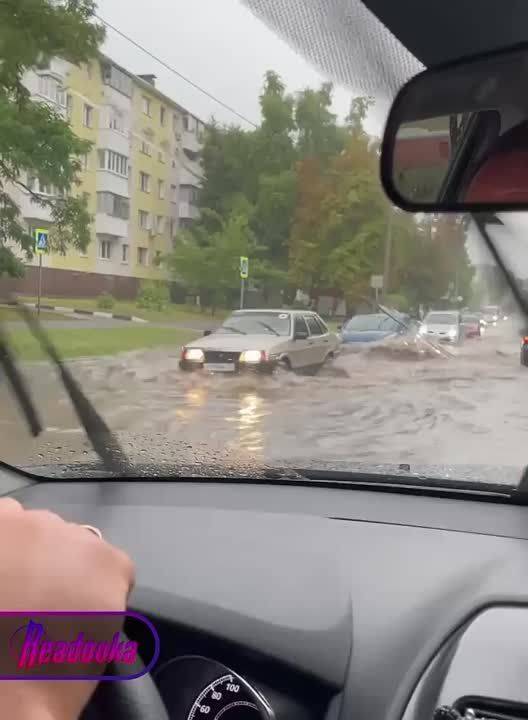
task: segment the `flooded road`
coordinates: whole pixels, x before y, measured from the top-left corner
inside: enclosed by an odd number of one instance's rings
[[[179,349],[136,352],[115,357],[72,361],[69,365],[110,427],[117,432],[125,451],[135,463],[222,462],[229,464],[248,463],[314,465],[331,462],[424,465],[446,465],[456,467],[482,464],[482,479],[498,482],[514,482],[528,461],[528,370],[519,364],[519,337],[508,320],[479,339],[468,340],[459,348],[453,348],[453,358],[423,357],[393,349],[373,348],[360,352],[345,353],[329,368],[312,378],[283,372],[273,377],[246,376],[228,377],[181,373],[178,367]],[[7,462],[24,466],[85,461],[95,459],[56,375],[45,363],[24,368],[47,429],[40,438],[32,440],[4,382],[0,387],[0,457]],[[503,468],[497,477],[496,465]]]

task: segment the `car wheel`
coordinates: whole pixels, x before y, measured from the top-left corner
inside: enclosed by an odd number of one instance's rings
[[[290,359],[287,357],[285,357],[280,359],[277,365],[278,368],[289,372],[292,371],[292,367]]]

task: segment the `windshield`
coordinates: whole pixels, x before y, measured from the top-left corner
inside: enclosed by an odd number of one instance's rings
[[[379,153],[384,126],[394,94],[422,65],[358,0],[330,4],[313,23],[312,3],[252,0],[128,3],[113,1],[66,3],[36,2],[31,44],[16,17],[3,16],[7,43],[0,76],[2,131],[0,135],[0,326],[38,413],[42,431],[32,422],[33,436],[5,365],[0,367],[0,460],[42,475],[88,477],[104,463],[110,475],[121,474],[94,446],[93,437],[108,438],[97,421],[88,434],[48,353],[10,303],[16,297],[41,324],[67,368],[114,438],[113,447],[144,476],[246,475],[257,469],[337,469],[427,477],[516,482],[526,462],[526,375],[521,370],[521,320],[508,287],[469,216],[407,213],[390,204],[379,181]],[[528,215],[517,213],[489,218],[489,226],[523,292],[528,291]],[[427,331],[422,322],[454,326],[460,312],[489,312],[480,332]],[[418,156],[423,148],[419,137],[407,137],[409,149]],[[434,145],[450,128],[430,128]],[[388,313],[404,320],[408,333]]]
[[[344,331],[350,331],[354,330],[359,331],[367,331],[390,330],[395,329],[398,325],[395,321],[383,314],[384,315],[357,315],[344,325]]]
[[[219,328],[217,332],[226,333],[261,334],[268,334],[284,336],[289,336],[291,332],[291,317],[289,313],[249,313],[245,314],[237,313],[230,316]]]

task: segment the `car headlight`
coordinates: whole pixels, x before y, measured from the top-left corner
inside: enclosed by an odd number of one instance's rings
[[[456,329],[452,328],[448,331],[448,333],[449,337],[454,338],[456,337],[457,333]]]
[[[185,360],[200,362],[204,362],[204,354],[202,350],[198,348],[183,348],[182,358]]]
[[[493,316],[493,321],[497,322],[496,321],[498,320],[498,316],[496,315]]]
[[[267,356],[265,351],[255,350],[248,350],[242,352],[239,358],[239,362],[246,363],[257,363],[262,362],[267,360]]]

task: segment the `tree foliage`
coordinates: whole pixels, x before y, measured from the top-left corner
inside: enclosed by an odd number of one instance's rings
[[[20,210],[14,198],[14,188],[18,188],[29,194],[36,205],[50,210],[52,221],[50,241],[53,250],[64,253],[70,244],[84,250],[89,242],[89,216],[84,198],[70,194],[81,168],[80,159],[90,148],[90,144],[77,138],[66,121],[48,105],[32,101],[29,93],[23,83],[24,74],[31,69],[46,68],[51,59],[57,56],[76,64],[87,62],[95,55],[104,35],[102,28],[93,23],[95,7],[91,0],[65,0],[59,3],[48,0],[6,0],[0,4],[0,46],[3,52],[0,67],[0,274],[19,275],[24,271],[19,255],[31,258],[34,242],[20,217]],[[23,181],[26,176],[38,177],[41,183],[55,187],[60,197],[53,199],[36,193]]]
[[[200,199],[201,220],[180,234],[168,263],[174,277],[205,296],[209,287],[216,303],[234,299],[239,285],[238,263],[240,254],[250,256],[250,277],[266,295],[272,290],[281,289],[286,292],[300,288],[316,299],[324,291],[340,294],[353,306],[372,293],[370,282],[371,274],[383,274],[385,246],[390,221],[393,248],[387,291],[398,298],[402,308],[441,299],[454,279],[460,292],[472,280],[465,248],[463,227],[445,228],[434,239],[418,219],[392,209],[379,181],[379,141],[366,133],[364,123],[374,100],[368,97],[353,98],[345,122],[340,124],[332,110],[332,86],[326,83],[291,95],[276,72],[267,71],[260,96],[261,122],[257,128],[249,130],[212,123],[207,133],[202,159],[205,177]],[[450,233],[454,236],[450,242],[438,242]]]

